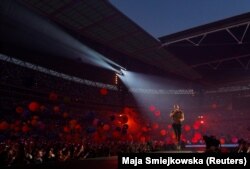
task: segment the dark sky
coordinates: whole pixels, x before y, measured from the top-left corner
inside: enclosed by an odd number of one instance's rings
[[[250,12],[250,0],[110,0],[111,3],[123,13],[144,29],[146,31],[156,38],[198,26],[220,20],[241,14],[245,13]]]

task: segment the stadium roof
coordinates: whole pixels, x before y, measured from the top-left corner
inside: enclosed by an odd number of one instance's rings
[[[194,28],[159,38],[162,43],[164,48],[183,61],[202,76],[200,80],[202,83],[210,85],[222,85],[243,82],[249,82],[250,78],[250,31],[249,27],[250,21],[250,13],[244,14],[230,18]]]
[[[189,79],[195,79],[199,78],[199,74],[194,71],[182,61],[171,54],[163,48],[160,48],[161,44],[160,41],[149,34],[113,6],[109,1],[103,0],[81,0],[77,1],[73,0],[55,0],[51,1],[45,0],[18,0],[19,3],[27,7],[32,11],[58,24],[64,28],[70,31],[79,38],[83,39],[91,45],[90,47],[96,48],[98,43],[100,49],[110,55],[106,57],[113,57],[112,59],[119,61],[122,60],[130,60],[129,64],[139,61],[155,67],[166,72],[171,72],[173,73]],[[121,54],[120,56],[113,56],[105,49],[109,49],[117,52]],[[126,67],[130,65],[122,65]],[[182,70],[178,68],[182,66]]]
[[[32,46],[32,43],[38,41],[44,37],[34,35],[37,33],[26,32],[27,37],[22,34],[22,39],[30,41],[28,46],[22,47],[19,39],[15,39],[16,35],[14,31],[20,30],[16,29],[17,24],[13,23],[15,16],[14,3],[18,2],[22,6],[26,7],[35,14],[41,15],[49,21],[55,23],[60,26],[66,31],[70,32],[75,37],[112,60],[125,67],[132,70],[140,65],[150,65],[160,70],[191,80],[205,84],[212,85],[245,80],[248,78],[249,70],[249,38],[250,34],[249,29],[249,13],[195,28],[156,39],[145,31],[130,19],[118,10],[107,0],[39,0],[28,0],[8,1],[4,0],[8,6],[3,11],[4,16],[10,15],[3,19],[5,24],[1,28],[1,34],[6,37],[1,40],[4,45],[1,51],[9,51],[20,48],[23,50]],[[70,59],[60,57],[60,55],[44,59],[44,54],[34,57],[31,52],[30,56],[26,55],[20,58],[67,73],[70,72],[80,75],[83,70],[92,69],[86,65],[83,67],[81,63],[71,62]],[[150,72],[149,67],[142,66],[145,72]],[[96,68],[91,74],[98,70]],[[64,66],[67,62],[67,67]]]

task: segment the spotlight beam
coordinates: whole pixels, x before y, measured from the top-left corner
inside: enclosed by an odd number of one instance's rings
[[[121,66],[107,58],[106,57],[83,44],[78,40],[64,31],[58,26],[51,22],[35,14],[15,1],[10,1],[13,2],[5,5],[9,5],[9,9],[15,9],[15,15],[11,14],[13,10],[7,10],[7,9],[3,11],[3,15],[10,20],[16,22],[20,29],[19,30],[23,37],[26,37],[22,35],[25,33],[26,36],[33,34],[31,32],[34,34],[33,38],[35,37],[40,38],[40,41],[34,41],[34,43],[39,50],[41,50],[62,55],[63,57],[67,57],[71,59],[79,59],[83,62],[97,66],[114,71],[118,71],[111,65],[114,65],[121,68]],[[29,46],[27,39],[22,38],[24,44]]]

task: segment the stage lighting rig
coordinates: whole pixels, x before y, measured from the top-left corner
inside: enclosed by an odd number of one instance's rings
[[[123,71],[120,70],[116,72],[117,75],[124,76],[124,75]]]
[[[124,68],[120,68],[120,69],[116,71],[116,74],[119,76],[124,76],[126,72],[126,69]]]

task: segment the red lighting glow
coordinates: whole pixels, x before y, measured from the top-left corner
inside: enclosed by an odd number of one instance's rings
[[[101,88],[100,90],[100,94],[103,95],[107,95],[108,94],[108,90],[105,88]]]

